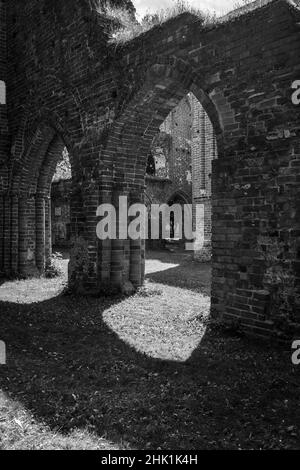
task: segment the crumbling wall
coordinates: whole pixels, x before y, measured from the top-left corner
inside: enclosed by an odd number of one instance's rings
[[[71,203],[71,222],[75,243],[70,284],[75,289],[78,281],[83,292],[100,292],[102,283],[108,283],[121,290],[124,285],[140,286],[144,278],[144,242],[140,240],[97,240],[97,207],[102,203],[113,202],[117,208],[119,195],[128,195],[130,204],[144,201],[145,171],[151,143],[168,114],[189,92],[193,92],[208,114],[216,133],[219,158],[212,162],[212,244],[213,260],[212,315],[222,321],[237,321],[250,333],[264,336],[284,333],[276,320],[278,300],[268,282],[270,267],[260,250],[269,245],[279,245],[278,264],[293,280],[293,293],[286,297],[294,313],[292,317],[286,313],[286,325],[300,324],[296,302],[299,283],[299,132],[300,126],[299,107],[292,102],[292,83],[299,78],[299,10],[292,2],[276,0],[257,10],[218,25],[203,26],[201,20],[186,14],[157,27],[122,47],[108,44],[108,20],[94,11],[88,0],[12,0],[5,2],[0,2],[1,19],[6,4],[8,8],[6,22],[8,62],[4,58],[3,34],[1,28],[0,73],[6,75],[7,105],[0,104],[1,133],[5,127],[6,112],[10,135],[1,137],[0,158],[7,158],[6,169],[0,164],[1,187],[0,200],[0,270],[12,273],[21,268],[30,272],[42,271],[48,248],[49,217],[48,204],[52,175],[63,148],[67,145],[72,166],[73,184]],[[83,245],[85,254],[78,270],[77,255]],[[261,237],[272,238],[272,244],[261,244]]]

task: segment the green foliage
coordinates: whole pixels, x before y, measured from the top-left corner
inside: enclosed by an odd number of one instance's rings
[[[71,170],[71,166],[68,152],[66,148],[65,147],[62,154],[62,158],[57,165],[55,173],[52,181],[54,182],[58,182],[61,180],[67,180],[72,178]]]
[[[265,6],[274,0],[237,0],[234,6],[234,10],[222,17],[218,18],[215,13],[205,12],[191,6],[188,0],[174,0],[174,5],[168,8],[162,9],[153,14],[148,14],[143,17],[141,21],[137,21],[132,11],[125,7],[116,6],[109,1],[103,4],[102,0],[95,0],[95,7],[99,14],[104,15],[107,19],[112,21],[112,25],[109,32],[110,38],[110,43],[118,45],[124,44],[145,33],[155,27],[160,26],[172,19],[184,13],[189,13],[202,20],[202,24],[206,26],[223,23],[247,14]]]
[[[196,16],[206,24],[210,24],[215,22],[216,18],[214,14],[205,13],[193,7],[185,0],[176,0],[175,4],[171,7],[164,9],[162,9],[153,14],[147,14],[139,23],[131,12],[124,8],[114,6],[108,2],[103,10],[103,4],[100,3],[96,8],[100,15],[104,13],[108,19],[112,20],[113,24],[110,33],[109,31],[111,37],[110,42],[114,44],[123,44],[145,33],[155,27],[160,26],[166,22],[184,13],[189,13]]]
[[[54,252],[46,263],[45,272],[45,277],[47,278],[51,278],[60,277],[63,273],[60,262],[61,262],[62,258],[62,254],[57,252],[55,254]]]
[[[75,289],[80,295],[84,290],[84,283],[88,280],[89,272],[89,262],[88,243],[83,237],[79,237],[72,240],[72,247],[70,256],[69,269],[69,281],[70,287]]]

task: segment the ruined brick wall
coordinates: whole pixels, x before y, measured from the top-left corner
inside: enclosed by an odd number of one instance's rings
[[[167,34],[159,28],[134,41],[121,51],[129,71],[132,63],[139,72],[135,76],[138,83],[136,93],[132,95],[123,114],[115,124],[114,140],[120,131],[128,137],[127,155],[135,169],[135,183],[137,188],[143,185],[143,171],[151,142],[157,130],[174,105],[174,101],[179,102],[188,91],[192,91],[202,104],[216,130],[219,158],[213,161],[212,176],[212,241],[213,263],[212,310],[214,318],[241,323],[242,327],[257,335],[284,334],[299,321],[299,258],[298,240],[299,214],[297,204],[299,196],[298,164],[299,132],[299,109],[293,107],[291,100],[291,83],[297,79],[299,40],[299,11],[291,2],[275,1],[262,8],[205,32],[196,21],[177,27],[175,22],[169,25]],[[276,283],[266,252],[272,251],[273,243],[278,248],[272,264],[281,272],[280,288]],[[285,277],[291,280],[289,307],[286,307]],[[126,121],[134,125],[126,130]],[[131,146],[130,132],[135,131]],[[107,144],[110,152],[114,145]],[[121,156],[121,151],[116,150],[116,155]],[[165,53],[159,55],[161,47]]]
[[[199,249],[195,254],[197,259],[210,260],[211,248],[211,183],[212,159],[217,158],[216,149],[216,141],[213,127],[205,111],[199,101],[190,93],[174,108],[160,127],[160,132],[155,138],[151,146],[151,155],[154,164],[155,174],[146,174],[146,197],[149,204],[170,204],[175,195],[184,194],[183,203],[205,204],[204,218],[198,221],[199,228],[194,220],[193,229],[200,232],[204,225],[205,249]],[[55,181],[52,185],[51,197],[52,217],[52,244],[57,245],[61,244],[69,245],[66,237],[67,227],[69,223],[70,185],[63,181],[58,184],[58,180],[66,180],[65,176],[60,177],[56,171]],[[147,243],[152,248],[160,248],[164,245],[161,240]],[[57,214],[53,215],[56,209]]]
[[[9,214],[5,214],[6,201],[3,196],[4,189],[7,188],[8,182],[8,170],[9,140],[7,114],[7,39],[6,35],[7,29],[7,20],[6,1],[1,0],[0,5],[0,273],[4,271],[4,261],[5,257],[4,248],[4,238],[7,237],[7,231],[6,227],[10,220]]]
[[[114,112],[109,110],[109,99],[115,85],[113,80],[109,81],[110,73],[105,59],[107,40],[106,20],[91,9],[90,2],[84,0],[66,1],[30,1],[10,0],[7,4],[7,28],[8,62],[7,80],[8,100],[7,107],[10,133],[8,154],[11,179],[2,190],[7,206],[2,211],[6,216],[7,235],[0,234],[5,258],[1,267],[9,273],[33,274],[44,269],[45,257],[51,253],[50,194],[51,179],[65,145],[69,149],[73,172],[73,187],[71,200],[73,235],[77,238],[84,230],[86,239],[91,238],[95,246],[95,223],[87,223],[88,216],[84,206],[95,205],[92,213],[96,212],[98,199],[91,200],[88,192],[93,184],[92,174],[98,164],[98,156],[101,146],[93,145],[93,152],[88,151],[89,142],[100,137],[110,121]],[[90,283],[95,285],[97,276],[97,249],[91,249],[89,271],[94,273],[94,281]],[[100,76],[102,85],[95,90],[95,76]],[[93,134],[93,125],[97,125],[97,134]],[[94,92],[98,97],[98,102],[93,101]]]
[[[1,0],[0,5],[0,133],[1,137],[0,142],[0,177],[2,178],[5,176],[3,168],[4,165],[7,160],[8,146],[8,133],[7,110],[7,105],[6,107],[7,99],[6,87],[7,81],[7,51],[6,28],[6,2],[3,0]],[[0,183],[0,187],[5,184],[2,180]]]
[[[154,159],[155,167],[155,177],[147,177],[146,182],[146,192],[148,197],[155,203],[163,204],[169,202],[172,196],[179,192],[185,193],[187,198],[192,202],[192,168],[191,145],[191,126],[192,120],[190,103],[187,95],[169,114],[160,127],[160,131],[154,139],[152,143],[150,151]]]
[[[173,183],[174,187],[185,192],[191,196],[191,174],[192,170],[191,147],[191,123],[192,119],[191,112],[191,108],[188,96],[186,96],[171,112],[167,117],[161,126],[160,130],[171,137],[167,156],[168,176]]]
[[[0,5],[7,5],[8,60],[7,79],[7,111],[9,131],[8,166],[4,173],[11,177],[1,190],[0,271],[26,273],[42,272],[45,258],[49,253],[49,194],[52,176],[64,145],[69,149],[74,183],[71,198],[71,223],[75,239],[70,272],[70,285],[85,292],[100,292],[103,282],[122,289],[124,285],[140,286],[144,277],[144,242],[140,240],[98,240],[95,228],[99,219],[96,214],[99,203],[112,202],[118,207],[118,195],[128,195],[130,203],[142,202],[144,198],[146,165],[152,141],[169,112],[191,91],[201,103],[215,128],[218,146],[218,159],[214,160],[212,170],[212,244],[213,260],[212,315],[220,320],[237,321],[248,331],[258,335],[291,334],[300,323],[297,290],[299,283],[299,108],[291,102],[291,83],[299,78],[299,36],[300,11],[292,1],[276,0],[250,13],[208,28],[192,15],[184,15],[154,29],[123,46],[108,45],[107,19],[93,10],[88,0],[10,0]]]

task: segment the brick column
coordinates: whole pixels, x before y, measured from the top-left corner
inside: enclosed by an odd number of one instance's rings
[[[23,197],[21,197],[19,201],[19,270],[20,274],[24,274],[25,273],[26,265],[27,254],[26,245],[26,229],[27,225],[26,220],[26,211],[27,201],[28,200]]]
[[[11,268],[12,274],[16,274],[18,271],[18,265],[19,247],[18,249],[19,241],[19,199],[18,195],[13,195],[11,199]]]
[[[51,216],[51,199],[49,196],[45,198],[45,264],[49,260],[52,254],[52,237]]]
[[[35,199],[34,195],[29,197],[20,197],[19,202],[19,273],[25,276],[34,276],[39,274],[37,269],[35,260],[36,242],[36,229],[35,220],[36,218]]]
[[[92,188],[90,185],[89,189],[85,189],[84,204],[84,211],[86,219],[84,230],[84,237],[88,244],[88,255],[89,259],[88,274],[88,278],[85,284],[84,288],[88,292],[96,292],[98,287],[98,239],[96,234],[97,218],[96,214],[99,202],[99,194],[98,187],[95,183]]]
[[[116,211],[116,229],[117,239],[111,240],[111,282],[112,286],[122,290],[123,282],[124,253],[124,240],[119,240],[119,228],[120,230],[119,221],[120,210],[119,203],[119,197],[124,194],[121,186],[119,186],[113,190],[112,203]]]
[[[11,198],[8,194],[4,198],[4,269],[5,273],[10,274],[11,270]]]
[[[0,195],[0,272],[3,272],[4,270],[4,209],[4,196],[2,195]]]
[[[40,273],[45,273],[45,248],[46,244],[45,229],[45,200],[43,195],[37,195],[35,203],[35,216],[36,224],[35,222],[36,230],[36,248],[35,252],[36,262],[36,266]]]
[[[109,283],[110,279],[111,267],[111,239],[102,240],[98,239],[98,286],[101,290],[101,285],[104,283]],[[100,181],[99,196],[99,204],[112,204],[112,175],[101,175]]]
[[[131,282],[135,288],[141,286],[144,280],[144,274],[145,252],[145,242],[140,238],[137,240],[130,240],[130,271],[129,278]],[[144,191],[137,191],[131,193],[130,202],[131,205],[136,204],[144,204]]]

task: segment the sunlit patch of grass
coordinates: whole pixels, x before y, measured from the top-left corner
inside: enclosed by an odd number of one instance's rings
[[[67,284],[67,279],[68,259],[56,259],[57,269],[57,276],[53,277],[44,277],[13,280],[9,280],[3,281],[0,285],[0,301],[21,304],[33,304],[37,302],[45,301],[58,296],[62,293]]]
[[[206,330],[206,324],[210,311],[210,298],[197,293],[175,287],[158,284],[153,284],[142,292],[148,292],[147,296],[140,293],[123,301],[118,305],[110,308],[103,313],[103,320],[122,340],[136,350],[153,358],[183,362],[187,361],[201,342]]]
[[[24,407],[21,403],[8,397],[8,395],[0,391],[0,449],[3,450],[118,450],[119,448],[104,438],[100,438],[87,429],[78,429],[74,430],[67,435],[63,435],[59,430],[55,431],[50,429],[46,424],[38,421],[31,412]]]
[[[149,253],[146,262],[147,281],[144,291],[147,295],[138,293],[129,298],[85,297],[59,296],[43,301],[43,279],[37,280],[40,285],[40,302],[23,305],[16,302],[13,295],[17,290],[12,283],[10,302],[0,302],[1,339],[7,344],[7,365],[0,367],[0,443],[2,449],[195,449],[299,449],[300,425],[297,411],[299,402],[299,372],[292,364],[289,352],[278,350],[267,344],[254,343],[237,336],[225,335],[206,326],[205,316],[209,310],[210,292],[210,265],[188,262],[182,254]],[[157,267],[171,264],[167,271],[157,272]]]
[[[36,278],[13,281],[5,281],[0,287],[0,301],[5,302],[11,302],[19,304],[30,304],[47,300],[58,296],[63,290],[66,283],[65,278],[59,277],[53,279],[41,278]]]

